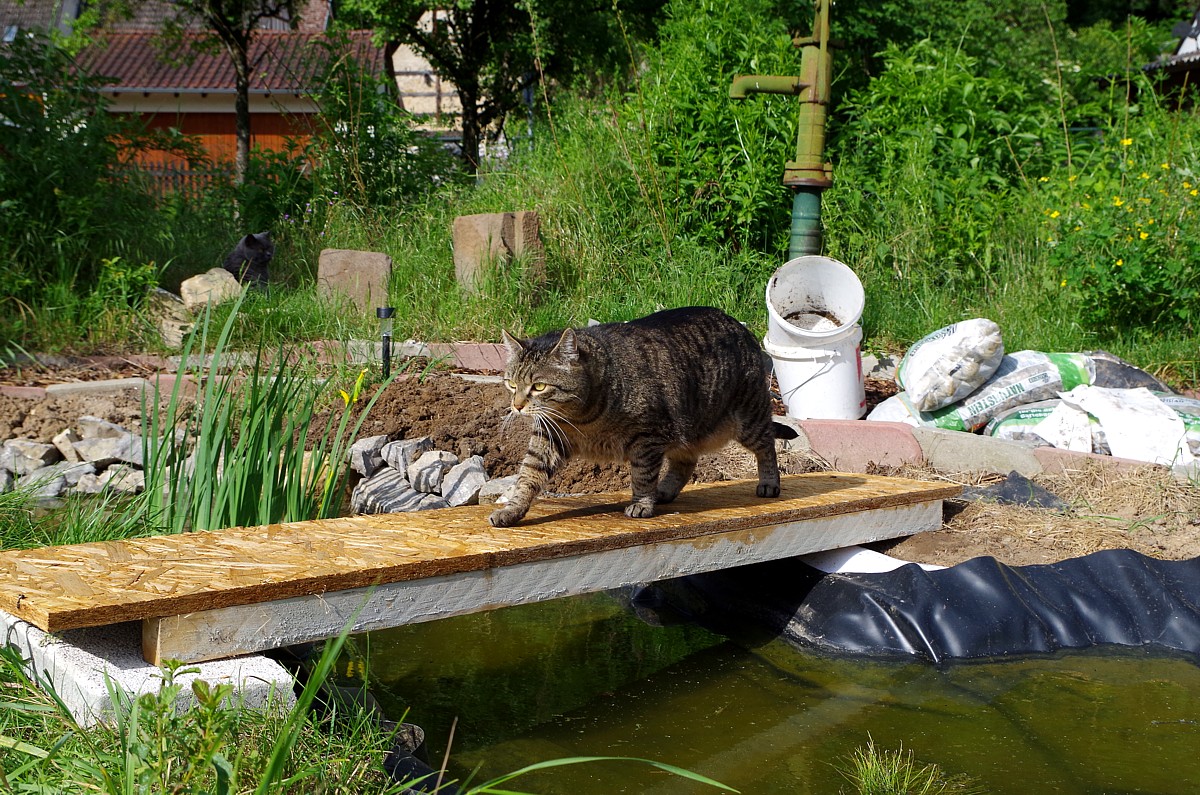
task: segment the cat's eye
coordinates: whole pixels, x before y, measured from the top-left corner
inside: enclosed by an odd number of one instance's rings
[[[539,382],[532,384],[532,392],[541,392],[545,391],[548,387],[547,383]]]
[[[507,378],[504,382],[504,386],[511,392],[516,392],[516,386],[515,382]]]

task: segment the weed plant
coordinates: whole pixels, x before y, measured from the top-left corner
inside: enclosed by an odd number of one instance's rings
[[[937,764],[918,764],[911,750],[906,752],[902,748],[894,751],[878,749],[872,740],[864,747],[856,749],[840,772],[853,784],[853,791],[860,795],[981,795],[982,790],[967,777],[948,775]]]

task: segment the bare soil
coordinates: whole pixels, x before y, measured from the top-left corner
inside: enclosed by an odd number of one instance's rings
[[[982,502],[948,502],[943,528],[879,547],[896,557],[919,562],[951,565],[985,554],[1012,565],[1048,563],[1108,548],[1129,548],[1159,559],[1189,559],[1200,555],[1200,486],[1178,482],[1161,468],[1120,469],[1095,466],[1067,474],[1039,476],[1034,480],[1072,506],[1065,511]],[[362,436],[386,434],[395,439],[430,435],[436,446],[462,456],[481,455],[491,476],[514,474],[526,448],[529,427],[519,422],[503,423],[508,411],[507,394],[500,384],[473,382],[443,372],[418,380],[414,378],[394,382],[381,397],[362,427]],[[47,441],[81,416],[89,413],[137,430],[141,421],[140,397],[130,395],[29,400],[0,395],[0,440],[18,437]],[[555,474],[549,488],[555,493],[583,493],[629,489],[626,467],[574,461]],[[702,459],[694,479],[706,482],[755,477],[754,458],[736,444]],[[966,476],[909,467],[879,473],[983,486],[1006,475]],[[826,469],[824,462],[802,454],[784,453],[780,459],[785,474]],[[869,403],[876,403],[895,391],[894,383],[871,380],[868,384]]]

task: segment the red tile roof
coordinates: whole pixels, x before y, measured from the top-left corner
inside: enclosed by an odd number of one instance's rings
[[[228,55],[221,49],[202,50],[188,44],[170,53],[161,53],[162,46],[151,32],[116,32],[105,35],[101,43],[88,47],[79,57],[80,64],[92,73],[115,79],[111,91],[233,92],[235,86],[234,70]],[[340,39],[321,33],[258,30],[254,35],[250,58],[253,69],[251,80],[251,93],[301,93],[315,89],[330,55],[326,45]],[[354,31],[345,36],[349,53],[369,75],[385,74],[384,50],[372,44],[370,31]],[[191,59],[178,59],[180,52],[191,53]],[[194,42],[200,34],[187,34],[188,41]],[[171,56],[184,62],[172,62]]]

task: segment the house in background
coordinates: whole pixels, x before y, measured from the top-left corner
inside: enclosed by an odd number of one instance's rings
[[[1175,51],[1146,66],[1145,70],[1152,75],[1159,74],[1163,76],[1163,90],[1175,95],[1177,101],[1195,101],[1196,92],[1200,90],[1200,28],[1200,10],[1197,10],[1191,19],[1180,23],[1172,29],[1172,33],[1180,38]]]
[[[285,150],[289,140],[303,142],[313,133],[317,107],[312,98],[331,58],[352,57],[365,74],[391,77],[396,82],[400,106],[425,120],[422,126],[449,138],[458,107],[456,91],[434,74],[428,63],[404,46],[390,53],[373,42],[371,31],[327,34],[332,15],[331,0],[307,0],[293,20],[264,19],[253,39],[250,60],[255,66],[250,84],[251,146],[270,151]],[[86,48],[77,59],[92,73],[113,80],[104,90],[110,112],[139,115],[151,129],[172,129],[197,138],[215,163],[232,162],[235,151],[235,78],[232,64],[223,50],[188,47],[187,39],[199,40],[201,31],[185,35],[184,50],[164,53],[156,35],[174,10],[169,0],[151,0],[138,4],[134,18],[120,21],[93,35],[96,43]],[[69,32],[80,11],[81,0],[0,0],[0,30],[7,41],[29,30]],[[165,156],[147,164],[170,168],[180,166],[179,160]]]

